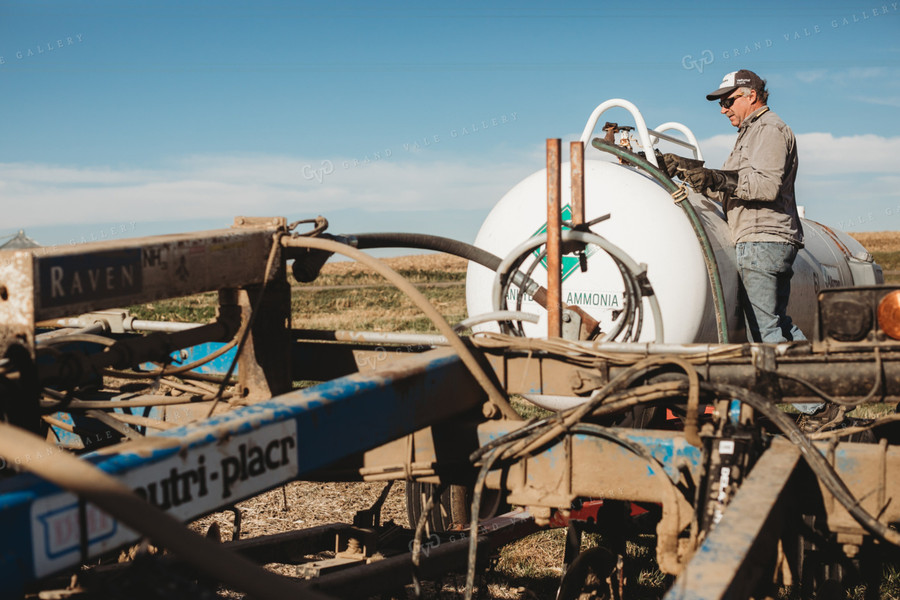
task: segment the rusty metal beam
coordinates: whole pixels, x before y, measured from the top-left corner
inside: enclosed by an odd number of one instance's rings
[[[366,598],[396,589],[410,581],[415,568],[409,552],[398,556],[390,557],[353,568],[323,576],[312,581],[310,587],[343,598]],[[430,541],[421,554],[418,575],[422,578],[436,578],[448,572],[464,570],[468,562],[469,539],[467,531],[457,533],[452,541]],[[488,552],[523,536],[538,530],[531,515],[526,512],[515,512],[482,522],[477,545],[478,561],[486,559]]]
[[[570,143],[571,187],[571,221],[574,226],[582,225],[585,221],[584,188],[585,184],[584,175],[584,144],[580,141],[575,141]]]
[[[18,337],[28,345],[32,345],[34,324],[39,321],[202,292],[262,283],[273,233],[285,227],[285,219],[281,217],[262,219],[239,217],[235,221],[240,228],[107,241],[75,246],[46,247],[28,250],[0,251],[0,335],[5,338]]]
[[[555,338],[561,337],[562,333],[561,274],[561,198],[560,161],[561,139],[547,139],[547,226],[547,300],[548,322],[548,337]]]
[[[772,445],[762,456],[725,511],[722,519],[702,544],[666,596],[664,600],[705,600],[750,598],[761,583],[772,580],[777,544],[786,520],[792,481],[800,459],[800,452],[786,440],[775,439]]]
[[[284,249],[278,244],[269,248],[272,255],[266,259],[270,265],[268,279],[260,284],[243,285],[238,294],[238,302],[241,308],[243,322],[253,319],[248,336],[239,356],[238,371],[241,394],[247,402],[261,401],[290,391],[292,386],[290,362],[291,328],[291,288],[286,278]],[[246,230],[258,229],[274,240],[272,225],[285,228],[286,223],[281,220],[269,224],[265,221],[243,217],[235,220],[235,228]]]
[[[540,353],[501,352],[489,351],[483,354],[511,394],[545,394],[574,395],[573,386],[578,387],[583,375],[592,375],[599,382],[605,382],[629,366],[614,365],[598,358],[596,368],[573,365],[567,359]],[[778,359],[777,370],[785,375],[805,380],[833,396],[866,396],[877,378],[876,366],[868,354],[846,353],[825,356],[810,354],[803,356],[782,357]],[[745,387],[771,396],[771,378],[761,378],[761,374],[750,355],[749,345],[746,357],[696,366],[704,377],[717,382]],[[882,353],[883,380],[881,388],[885,394],[885,401],[900,401],[900,352]],[[809,387],[793,379],[779,378],[777,390],[785,401],[805,401],[814,396]],[[704,352],[717,349],[715,345],[678,346],[666,345],[672,348],[680,348],[686,351],[677,354]],[[580,393],[587,394],[591,390],[583,389]],[[650,350],[650,345],[640,344],[644,348]],[[605,353],[614,349],[602,348]]]
[[[285,278],[283,269],[279,268],[276,277],[265,286],[255,285],[240,291],[238,297],[244,321],[250,319],[254,309],[258,307],[258,313],[254,319],[247,338],[239,357],[238,368],[239,385],[242,396],[249,402],[259,401],[289,392],[292,386],[290,349],[292,340],[290,327],[291,315],[291,289]]]

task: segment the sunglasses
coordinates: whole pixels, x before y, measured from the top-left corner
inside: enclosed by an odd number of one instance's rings
[[[720,106],[725,109],[730,109],[736,100],[745,95],[741,94],[736,96],[724,98],[719,101]]]

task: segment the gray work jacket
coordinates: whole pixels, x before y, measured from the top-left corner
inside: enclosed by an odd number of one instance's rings
[[[802,248],[803,233],[795,201],[794,188],[798,165],[798,159],[795,136],[789,127],[768,107],[762,107],[744,119],[740,126],[734,149],[724,164],[723,170],[738,172],[738,184],[733,194],[724,198],[719,193],[734,243],[752,241],[785,241]]]

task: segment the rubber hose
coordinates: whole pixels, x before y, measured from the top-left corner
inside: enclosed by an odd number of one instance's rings
[[[496,270],[502,262],[501,258],[473,245],[449,238],[425,234],[413,233],[371,233],[369,234],[350,234],[346,236],[356,242],[356,247],[362,250],[388,247],[430,250],[446,253],[461,257],[484,266],[492,271]],[[514,283],[525,288],[531,295],[541,287],[537,282],[517,271],[512,278]]]
[[[509,420],[522,420],[510,405],[506,395],[488,374],[469,348],[452,329],[443,317],[420,291],[408,281],[384,263],[351,246],[336,241],[314,237],[281,238],[281,246],[286,247],[311,248],[340,254],[353,259],[374,270],[403,292],[427,316],[456,352],[473,377],[484,390],[493,405]]]
[[[446,237],[416,233],[390,233],[381,233],[357,234],[346,236],[356,242],[356,247],[362,250],[389,247],[398,247],[430,250],[442,252],[464,258],[483,266],[495,272],[502,262],[502,258],[473,245]],[[516,270],[511,281],[532,296],[541,286],[528,275]]]
[[[621,249],[602,237],[589,231],[574,230],[562,231],[561,238],[565,242],[577,241],[582,243],[596,245],[606,252],[615,262],[624,266],[634,279],[636,288],[640,290],[639,276],[645,273],[638,263]],[[523,255],[547,242],[547,234],[543,233],[530,238],[512,250],[496,271],[492,292],[492,300],[496,311],[502,305],[508,277],[508,272],[517,267],[518,261]],[[654,317],[655,333],[655,341],[659,343],[664,342],[662,319],[658,301],[650,286],[647,296]],[[635,306],[635,311],[641,310],[641,306]]]
[[[355,239],[357,243],[357,248],[362,250],[386,247],[396,247],[432,250],[451,254],[462,257],[482,265],[493,271],[501,264],[501,258],[470,244],[449,238],[425,234],[413,233],[369,233],[348,235],[351,239]]]
[[[687,216],[701,245],[713,292],[714,306],[718,332],[718,342],[723,343],[729,343],[724,292],[718,266],[710,241],[691,203],[684,199],[679,204]],[[640,156],[624,148],[607,143],[599,138],[592,139],[592,145],[599,150],[610,153],[631,163],[645,171],[661,184],[670,194],[678,191],[679,187],[663,172]]]

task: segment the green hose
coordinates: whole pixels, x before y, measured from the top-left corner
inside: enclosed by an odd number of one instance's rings
[[[687,216],[702,247],[705,262],[712,287],[719,343],[729,343],[724,294],[716,258],[708,237],[691,203],[685,199],[679,203]],[[680,189],[666,173],[651,164],[644,158],[622,147],[608,143],[598,138],[592,139],[592,145],[599,150],[610,153],[644,170],[660,183],[672,195]]]

